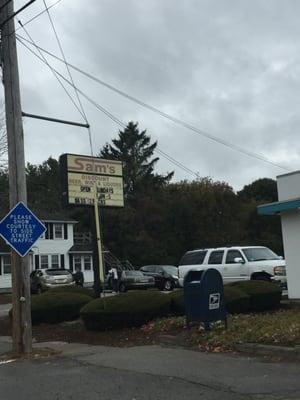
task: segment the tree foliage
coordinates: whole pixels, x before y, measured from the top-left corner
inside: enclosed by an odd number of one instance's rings
[[[236,193],[227,183],[205,178],[191,182],[186,181],[170,183],[171,174],[159,175],[154,171],[158,158],[151,157],[158,143],[152,141],[145,131],[140,132],[137,124],[129,123],[127,128],[119,132],[118,138],[113,140],[112,145],[107,144],[101,151],[101,156],[121,160],[124,164],[124,170],[127,200],[124,209],[101,208],[103,237],[105,246],[122,259],[128,259],[136,266],[153,263],[166,264],[177,264],[184,253],[189,250],[198,248],[237,245],[265,245],[282,255],[282,245],[280,216],[258,216],[256,209],[257,205],[277,200],[276,182],[266,178],[257,180]],[[64,210],[61,198],[59,162],[51,157],[39,165],[28,164],[26,169],[29,206],[37,212],[50,213],[60,211],[79,221],[75,228],[83,232],[90,231],[90,212],[84,207],[71,207]],[[0,170],[0,206],[3,215],[8,209],[8,179],[6,171]]]
[[[151,138],[147,135],[146,130],[140,131],[138,127],[138,123],[129,122],[123,131],[120,130],[117,138],[112,140],[112,144],[106,144],[100,151],[99,156],[103,158],[122,161],[123,165],[124,189],[124,194],[129,200],[137,197],[138,194],[160,187],[170,181],[173,175],[173,172],[164,176],[155,173],[154,168],[159,159],[158,157],[152,158],[155,150],[157,146],[157,142],[151,143]]]

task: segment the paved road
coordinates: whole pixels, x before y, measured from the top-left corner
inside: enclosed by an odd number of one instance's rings
[[[84,400],[110,400],[157,400],[164,399],[181,400],[185,399],[228,400],[281,400],[300,399],[300,364],[287,363],[283,364],[266,363],[253,359],[228,355],[206,354],[187,350],[166,348],[155,346],[134,347],[129,349],[59,343],[41,344],[64,352],[61,356],[46,359],[17,361],[5,364],[0,362],[0,392],[5,400],[65,400],[69,399]],[[0,352],[9,345],[0,341]]]

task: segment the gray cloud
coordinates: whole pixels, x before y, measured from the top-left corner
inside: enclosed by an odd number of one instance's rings
[[[297,168],[300,149],[297,139],[300,122],[297,99],[300,87],[300,34],[298,19],[300,4],[297,0],[290,1],[206,0],[153,0],[149,1],[127,0],[92,0],[88,2],[64,0],[51,11],[69,61],[127,92],[203,130],[250,150],[261,154],[292,169]],[[162,149],[201,175],[227,181],[237,189],[255,179],[265,176],[274,177],[283,171],[210,141],[170,122],[110,92],[76,73],[74,79],[80,88],[123,121],[139,121],[142,128],[146,128]],[[42,113],[68,119],[81,120],[80,116],[46,68],[32,57],[26,50],[19,47],[23,108],[30,112]],[[51,154],[58,157],[61,152],[89,153],[87,133],[82,129],[49,124],[26,120],[25,126],[27,159],[32,162],[41,162]],[[116,135],[119,127],[83,100],[92,128],[95,145],[97,149]],[[31,34],[40,45],[58,54],[58,48],[45,14],[27,26]],[[160,173],[175,169],[175,179],[193,178],[162,158],[158,166]],[[42,8],[42,2],[37,2],[21,16],[24,21]],[[66,74],[64,67],[55,62],[54,65]]]

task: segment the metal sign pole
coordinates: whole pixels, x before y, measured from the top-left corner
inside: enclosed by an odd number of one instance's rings
[[[95,216],[96,236],[97,246],[98,250],[99,264],[99,269],[100,285],[102,284],[104,287],[104,268],[102,246],[102,242],[100,226],[100,216],[98,204],[97,187],[96,182],[94,185],[94,206]]]

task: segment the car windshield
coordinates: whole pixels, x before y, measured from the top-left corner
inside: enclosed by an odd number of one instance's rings
[[[259,248],[244,248],[243,251],[248,261],[253,261],[272,260],[278,260],[282,258],[280,257],[271,250],[267,248],[263,247]]]
[[[47,275],[53,276],[56,275],[70,275],[70,272],[69,272],[65,270],[53,270],[49,269],[45,271]]]
[[[138,271],[125,271],[126,276],[133,276],[140,277],[142,276],[143,278],[144,274],[142,272]]]
[[[178,275],[178,268],[174,266],[163,266],[163,270],[171,275]]]

